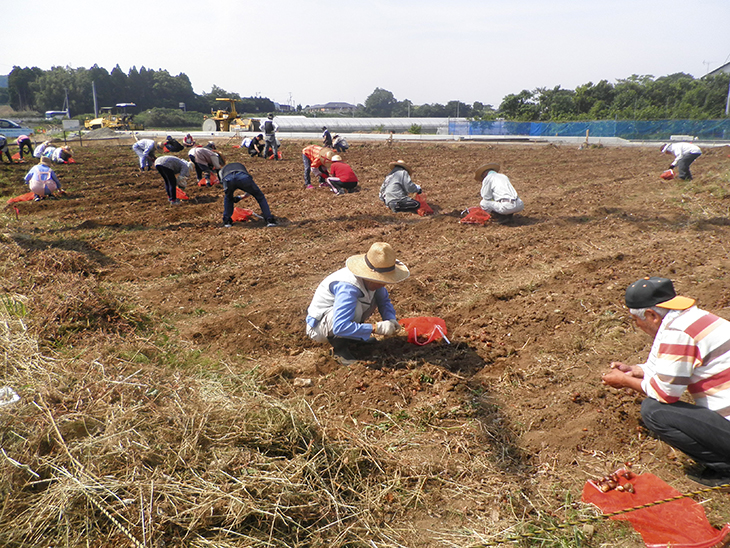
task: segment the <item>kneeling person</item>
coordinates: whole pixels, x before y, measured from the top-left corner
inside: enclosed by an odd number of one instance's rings
[[[389,164],[391,171],[386,177],[379,191],[379,197],[382,202],[394,212],[408,211],[413,212],[417,211],[420,207],[421,203],[410,196],[412,194],[421,194],[422,188],[411,180],[411,169],[402,159]]]
[[[352,256],[347,259],[345,267],[327,276],[318,286],[307,312],[306,323],[306,333],[312,339],[321,343],[328,342],[332,345],[335,358],[343,365],[350,365],[356,361],[349,348],[349,341],[369,341],[373,333],[388,336],[393,335],[401,328],[396,319],[396,314],[385,285],[402,282],[410,276],[408,268],[395,258],[395,252],[388,243],[376,242],[370,248],[366,254]],[[374,324],[366,322],[377,306],[382,320]]]
[[[489,163],[481,166],[475,171],[475,180],[482,182],[481,191],[481,195],[482,199],[480,203],[481,208],[489,213],[497,221],[506,221],[510,219],[514,213],[521,212],[524,208],[524,204],[517,194],[509,179],[506,175],[499,173],[500,165],[497,163]]]

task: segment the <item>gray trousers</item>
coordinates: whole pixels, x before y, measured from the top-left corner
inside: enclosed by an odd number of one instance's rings
[[[690,165],[702,154],[695,153],[691,153],[685,155],[678,161],[676,165],[678,173],[678,178],[685,180],[691,180],[692,176],[690,170]]]
[[[270,149],[272,151],[274,159],[278,161],[278,145],[275,134],[270,136],[268,134],[265,138],[264,158],[268,158]]]

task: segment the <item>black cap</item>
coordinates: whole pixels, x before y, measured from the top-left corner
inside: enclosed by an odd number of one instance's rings
[[[672,281],[666,278],[658,277],[647,277],[631,284],[627,289],[625,295],[626,306],[631,309],[639,309],[650,308],[656,306],[663,308],[682,310],[686,309],[693,305],[695,301],[687,297],[677,296]]]

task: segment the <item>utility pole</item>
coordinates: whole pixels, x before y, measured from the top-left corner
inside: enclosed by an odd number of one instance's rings
[[[94,117],[98,119],[98,108],[96,91],[95,86],[95,81],[92,81],[92,90],[94,109]]]

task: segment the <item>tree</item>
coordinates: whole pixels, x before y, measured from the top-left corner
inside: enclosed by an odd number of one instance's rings
[[[540,120],[565,120],[572,119],[576,111],[574,98],[575,92],[571,90],[563,90],[559,85],[552,89],[542,88],[538,88],[535,92],[537,98]]]
[[[472,110],[470,106],[462,102],[458,101],[449,101],[446,105],[444,109],[445,115],[448,117],[468,117],[472,115]]]
[[[477,101],[472,104],[472,118],[476,120],[495,120],[497,116],[497,112],[490,103],[485,105]]]
[[[397,102],[392,92],[381,88],[376,88],[365,101],[365,111],[369,116],[378,117],[391,117],[393,109]]]
[[[601,80],[595,86],[592,82],[576,87],[574,99],[576,111],[577,115],[592,113],[593,116],[600,115],[613,101],[615,95],[614,86],[605,80]]]
[[[508,94],[503,100],[499,108],[499,113],[506,118],[514,120],[525,121],[531,121],[539,119],[539,106],[535,100],[535,94],[528,90],[524,90],[517,94]]]
[[[21,111],[35,109],[35,102],[34,93],[31,86],[43,73],[42,69],[37,67],[27,68],[21,68],[15,65],[8,76],[8,91],[10,100],[10,104],[13,109]]]

